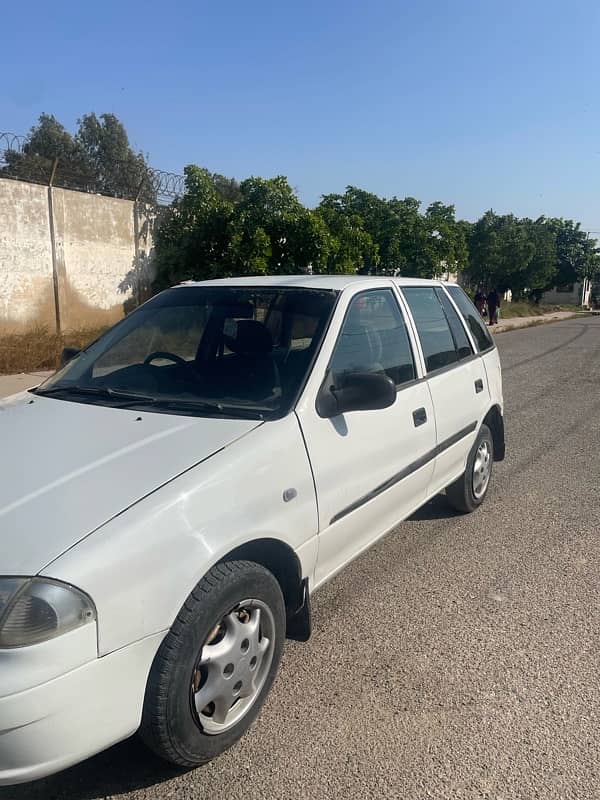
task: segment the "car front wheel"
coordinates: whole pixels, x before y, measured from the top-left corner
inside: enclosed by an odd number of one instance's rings
[[[491,477],[494,455],[492,434],[488,426],[482,423],[479,433],[468,458],[465,472],[458,480],[446,488],[446,494],[449,504],[455,509],[464,513],[470,513],[483,503],[488,490]]]
[[[147,745],[163,758],[181,767],[194,767],[206,763],[234,744],[249,728],[264,702],[277,673],[282,653],[285,634],[285,606],[279,583],[268,570],[255,562],[233,561],[218,564],[209,571],[188,598],[157,653],[148,682],[140,733]]]

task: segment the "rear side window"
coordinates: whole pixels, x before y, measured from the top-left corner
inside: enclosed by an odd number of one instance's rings
[[[455,309],[442,288],[436,288],[435,292],[442,306],[449,324],[458,354],[460,360],[469,357],[474,354],[462,321]]]
[[[384,372],[398,386],[416,378],[416,369],[405,323],[401,310],[391,290],[385,289],[365,292],[358,295],[351,301],[330,363],[330,368],[336,378],[348,372]]]
[[[456,285],[446,287],[449,293],[465,320],[476,342],[479,352],[490,349],[493,345],[493,341],[489,333],[485,324],[476,308],[462,289]]]
[[[403,287],[402,292],[409,306],[416,325],[424,355],[428,373],[449,366],[459,361],[459,356],[448,320],[434,287]]]

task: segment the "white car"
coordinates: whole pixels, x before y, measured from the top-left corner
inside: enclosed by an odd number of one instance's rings
[[[310,595],[373,543],[443,489],[453,507],[467,513],[481,504],[488,490],[493,461],[504,458],[503,406],[500,363],[496,347],[477,311],[460,288],[433,281],[371,277],[295,276],[188,283],[160,293],[70,360],[40,387],[0,402],[1,479],[0,492],[0,784],[10,784],[42,777],[81,760],[137,732],[162,758],[188,768],[210,761],[239,738],[256,718],[276,676],[286,636],[305,641],[311,632]]]

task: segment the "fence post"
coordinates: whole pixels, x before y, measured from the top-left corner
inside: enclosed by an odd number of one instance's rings
[[[136,305],[140,305],[141,299],[140,259],[139,240],[140,233],[139,230],[138,207],[138,202],[136,198],[133,203],[133,216],[134,238],[135,280]]]
[[[136,284],[135,288],[136,298],[136,303],[139,307],[142,301],[141,273],[140,252],[140,246],[139,203],[139,199],[145,184],[145,175],[141,180],[136,193],[133,203],[134,244],[135,273],[136,277]]]
[[[53,192],[53,184],[58,164],[58,158],[55,158],[53,164],[51,173],[48,184],[48,206],[52,264],[56,333],[60,335],[62,332],[62,301],[64,293],[64,285],[66,278],[66,271],[64,253],[64,249],[62,239],[62,229],[60,237],[57,234],[56,216]]]

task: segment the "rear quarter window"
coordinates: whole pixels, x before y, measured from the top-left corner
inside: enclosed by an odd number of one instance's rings
[[[402,287],[402,292],[410,309],[416,326],[424,356],[428,373],[451,365],[459,361],[459,356],[449,323],[440,301],[433,287]]]
[[[494,345],[493,339],[487,329],[485,323],[474,305],[462,289],[456,285],[446,287],[452,299],[455,303],[466,322],[477,345],[479,352],[482,352],[491,349]]]

